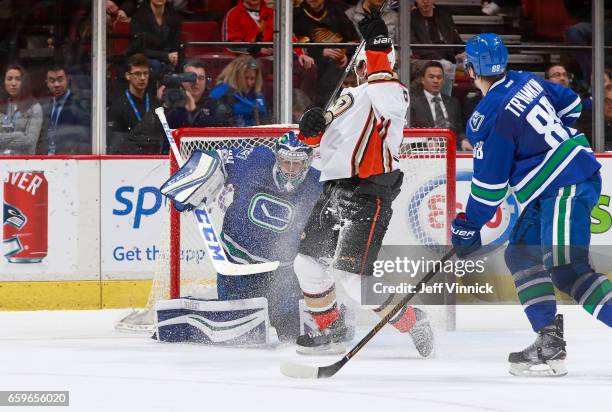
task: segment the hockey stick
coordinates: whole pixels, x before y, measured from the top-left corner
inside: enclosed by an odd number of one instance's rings
[[[218,273],[229,276],[234,275],[238,276],[269,272],[277,269],[279,265],[279,261],[274,261],[255,264],[236,264],[229,261],[219,240],[218,233],[214,227],[210,215],[204,202],[202,202],[193,212],[197,222],[200,234],[206,246],[210,258],[214,268]],[[184,162],[168,124],[163,107],[160,107],[154,110],[161,123],[173,153],[180,168]]]
[[[333,364],[326,366],[316,366],[296,364],[288,362],[281,364],[281,373],[286,376],[296,378],[327,378],[332,376],[337,372],[367,344],[388,322],[394,316],[415,296],[417,292],[413,292],[408,294],[384,317],[375,325],[373,329],[369,332],[341,359]],[[432,268],[415,287],[415,290],[420,290],[420,286],[426,283],[440,272]],[[440,259],[441,267],[454,253],[454,249],[452,249]]]
[[[327,113],[331,107],[334,103],[344,81],[351,70],[353,65],[354,65],[356,60],[359,53],[365,46],[365,40],[362,40],[353,55],[351,59],[347,65],[343,74],[340,79],[340,80],[332,93],[325,106],[325,112]]]

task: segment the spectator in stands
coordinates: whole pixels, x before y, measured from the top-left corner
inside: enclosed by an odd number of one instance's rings
[[[171,128],[189,127],[205,127],[214,126],[213,118],[215,102],[207,98],[205,93],[207,89],[209,80],[206,71],[206,67],[204,61],[198,58],[194,58],[189,60],[183,65],[183,73],[193,73],[196,77],[195,82],[183,82],[182,86],[186,97],[185,106],[173,108],[167,111],[167,116],[168,122]],[[161,86],[158,91],[158,98],[162,97],[166,86]]]
[[[457,148],[460,150],[471,150],[472,148],[464,133],[464,127],[461,116],[462,116],[460,105],[456,98],[450,96],[442,95],[441,91],[444,80],[444,72],[442,64],[437,61],[429,61],[423,67],[421,75],[421,81],[423,88],[422,92],[412,97],[410,108],[410,117],[411,127],[444,128],[450,129],[457,135]]]
[[[265,0],[240,0],[236,6],[229,10],[223,21],[222,32],[224,41],[235,42],[273,42],[273,27],[274,21],[273,10],[267,6]],[[307,55],[303,49],[295,47],[293,55],[293,69],[295,80],[299,80],[299,87],[309,94],[314,95],[316,87],[316,78],[317,74],[313,58]],[[273,48],[254,45],[247,47],[233,47],[229,50],[241,53],[245,52],[258,57],[272,56]],[[272,65],[262,61],[262,69],[265,75],[269,72],[271,76],[273,70]]]
[[[577,23],[567,28],[565,32],[565,38],[568,44],[572,45],[589,46],[592,44],[591,0],[565,0],[565,6],[569,16],[578,21]],[[584,83],[588,85],[591,79],[592,63],[592,54],[590,50],[579,50],[574,52],[575,58],[581,70]],[[612,44],[612,29],[609,28],[612,26],[612,8],[605,6],[604,25],[604,42],[606,46]]]
[[[560,84],[566,87],[570,87],[571,78],[571,74],[567,72],[566,68],[560,64],[552,64],[545,70],[544,75],[545,80],[555,83]]]
[[[106,6],[107,24],[113,25],[117,22],[128,22],[131,20],[131,16],[135,11],[136,7],[136,3],[130,0],[124,1],[115,0],[117,1],[106,0]]]
[[[161,143],[163,132],[154,114],[155,108],[159,107],[160,103],[156,96],[147,90],[150,78],[150,68],[148,60],[143,54],[136,54],[128,57],[125,77],[128,83],[127,89],[121,91],[114,98],[108,116],[109,131],[107,149],[108,154],[155,154],[160,153]]]
[[[268,120],[268,110],[262,91],[263,80],[260,68],[256,60],[248,55],[242,55],[237,57],[224,68],[217,80],[217,84],[211,91],[209,97],[216,102],[213,121],[217,126],[234,126],[239,127],[266,124]]]
[[[181,18],[167,2],[167,0],[148,0],[137,9],[132,18],[130,25],[131,34],[137,36],[129,42],[128,55],[139,53],[144,54],[149,60],[154,81],[159,79],[163,70],[162,63],[177,67],[178,61],[178,53],[180,45],[180,32]]]
[[[502,8],[510,6],[520,6],[521,1],[517,0],[496,0],[492,1],[481,1],[482,7],[482,12],[487,15],[491,16],[500,14]]]
[[[294,32],[300,42],[357,42],[360,38],[354,26],[342,9],[333,4],[326,4],[325,0],[305,0],[300,6],[294,9]],[[348,61],[347,50],[342,48],[313,48],[308,51],[316,62],[318,71],[318,84],[315,105],[324,106],[335,88],[341,76]]]
[[[417,8],[412,11],[411,16],[411,42],[419,44],[463,44],[450,13],[443,6],[435,6],[435,0],[416,0]],[[445,78],[445,82],[443,86],[442,93],[450,96],[455,76],[456,63],[463,60],[464,57],[463,48],[426,49],[414,49],[414,56],[417,58],[411,62],[416,72],[421,71],[421,67],[430,60],[436,60],[440,62],[444,68]]]
[[[70,87],[70,79],[67,68],[62,65],[53,65],[46,70],[46,83],[51,95],[50,101],[43,106],[43,125],[42,132],[37,145],[37,153],[46,155],[63,154],[91,154],[91,103],[80,97]]]
[[[6,69],[4,75],[4,88],[7,96],[0,106],[0,155],[25,154],[35,154],[37,144],[41,131],[43,120],[42,106],[31,96],[31,85],[26,71],[20,64],[10,64]]]
[[[594,143],[592,140],[593,120],[593,100],[591,95],[586,95],[582,100],[582,112],[576,124],[576,128],[584,133],[592,147]],[[605,68],[604,73],[604,89],[607,89],[608,85],[612,85],[612,68]],[[612,139],[609,144],[606,139],[606,147],[610,146],[612,149]],[[606,138],[609,136],[606,133]]]
[[[350,20],[354,23],[356,29],[358,30],[358,24],[365,16],[368,13],[373,9],[380,11],[383,19],[392,38],[396,45],[399,41],[397,27],[399,18],[398,13],[390,8],[388,3],[383,9],[384,0],[359,0],[356,5],[346,10],[346,14]]]
[[[222,26],[222,35],[223,41],[234,42],[271,42],[273,39],[273,27],[274,23],[273,10],[267,6],[264,0],[240,0],[237,5],[229,10],[225,16]],[[272,55],[273,51],[271,47],[254,46],[246,47],[234,47],[229,49],[238,52],[246,52],[255,55],[264,56],[268,56]]]

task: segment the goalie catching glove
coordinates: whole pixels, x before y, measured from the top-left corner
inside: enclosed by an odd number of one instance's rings
[[[226,177],[224,171],[223,162],[219,155],[216,151],[205,152],[200,150],[196,150],[182,167],[161,186],[160,190],[162,194],[172,200],[176,209],[181,212],[195,208],[203,201],[214,199],[224,186]]]

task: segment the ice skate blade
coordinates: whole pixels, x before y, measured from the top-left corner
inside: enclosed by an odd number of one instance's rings
[[[346,345],[342,342],[337,343],[333,343],[326,345],[311,348],[297,345],[296,349],[296,353],[306,356],[319,356],[338,355],[346,353]]]
[[[568,372],[566,368],[564,360],[552,360],[547,362],[544,364],[535,365],[527,363],[511,363],[509,371],[513,376],[530,377],[561,377],[567,375]]]

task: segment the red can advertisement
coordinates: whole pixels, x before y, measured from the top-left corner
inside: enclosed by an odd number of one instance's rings
[[[37,263],[47,256],[48,240],[48,184],[43,171],[18,171],[9,172],[4,184],[3,231],[3,244],[4,254],[8,261],[14,263]]]

